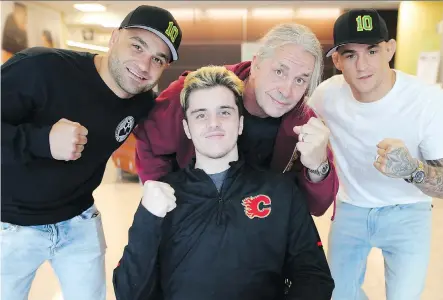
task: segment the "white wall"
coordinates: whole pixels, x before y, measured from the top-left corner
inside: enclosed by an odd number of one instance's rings
[[[441,83],[442,89],[443,87],[443,17],[442,15],[442,19],[439,25],[439,30],[438,28],[441,37],[440,52],[441,53],[440,58],[440,63],[439,82]]]

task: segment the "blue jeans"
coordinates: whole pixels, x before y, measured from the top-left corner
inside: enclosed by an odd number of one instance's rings
[[[364,281],[367,257],[372,247],[381,248],[384,258],[387,300],[419,300],[425,284],[430,254],[431,228],[431,202],[402,205],[396,205],[378,208],[363,208],[342,202],[338,202],[335,220],[333,221],[329,237],[328,259],[335,284],[333,295],[333,300],[355,300],[368,299],[361,287]]]
[[[106,300],[105,263],[105,251],[106,247],[102,225],[101,216],[94,205],[81,214],[69,220],[50,225],[28,226],[20,226],[1,222],[1,299],[20,300],[27,300],[29,291],[37,270],[46,260],[50,262],[60,282],[64,300]]]

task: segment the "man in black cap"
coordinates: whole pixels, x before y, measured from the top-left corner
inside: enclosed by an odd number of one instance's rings
[[[105,242],[100,214],[94,204],[92,193],[99,186],[109,157],[126,139],[134,127],[149,111],[154,103],[154,95],[151,90],[170,63],[178,59],[178,50],[182,36],[180,28],[173,16],[166,10],[150,6],[140,6],[126,17],[119,28],[112,33],[107,54],[101,55],[57,49],[33,48],[18,53],[1,67],[2,127],[2,183],[1,224],[2,228],[1,275],[2,284],[1,299],[26,299],[37,269],[46,259],[50,262],[59,279],[65,300],[105,300]]]
[[[325,122],[331,132],[330,142],[333,150],[340,180],[336,217],[331,227],[328,251],[329,261],[335,284],[333,299],[346,300],[368,299],[362,288],[368,254],[373,247],[382,249],[385,263],[386,295],[388,300],[419,300],[425,283],[430,251],[432,197],[443,198],[443,140],[440,135],[443,125],[443,92],[439,87],[427,85],[411,75],[390,68],[389,64],[396,50],[396,41],[390,38],[385,22],[375,10],[351,10],[338,18],[334,26],[334,46],[326,56],[332,56],[335,67],[343,73],[327,80],[318,87],[308,102]]]

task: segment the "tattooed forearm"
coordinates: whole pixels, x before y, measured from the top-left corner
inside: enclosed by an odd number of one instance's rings
[[[432,197],[443,198],[443,159],[439,160],[430,160],[424,165],[425,173],[425,180],[420,184],[415,185],[426,194]]]
[[[429,166],[438,167],[439,167],[443,168],[443,159],[439,159],[441,160],[428,160],[426,161]]]
[[[375,168],[388,177],[397,178],[401,178],[409,180],[414,171],[419,167],[419,161],[411,155],[403,141],[395,139],[385,139],[378,144],[377,145],[377,157],[374,163]],[[423,165],[425,177],[422,183],[414,183],[414,185],[426,194],[432,197],[443,198],[443,158],[438,160],[429,160],[425,163]]]

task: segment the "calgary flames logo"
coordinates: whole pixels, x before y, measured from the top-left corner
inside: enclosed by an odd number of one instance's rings
[[[250,197],[243,199],[242,202],[246,216],[252,219],[256,217],[259,218],[264,218],[268,216],[271,212],[271,200],[268,196],[264,195],[257,195],[259,196]],[[259,207],[262,206],[261,208]]]

